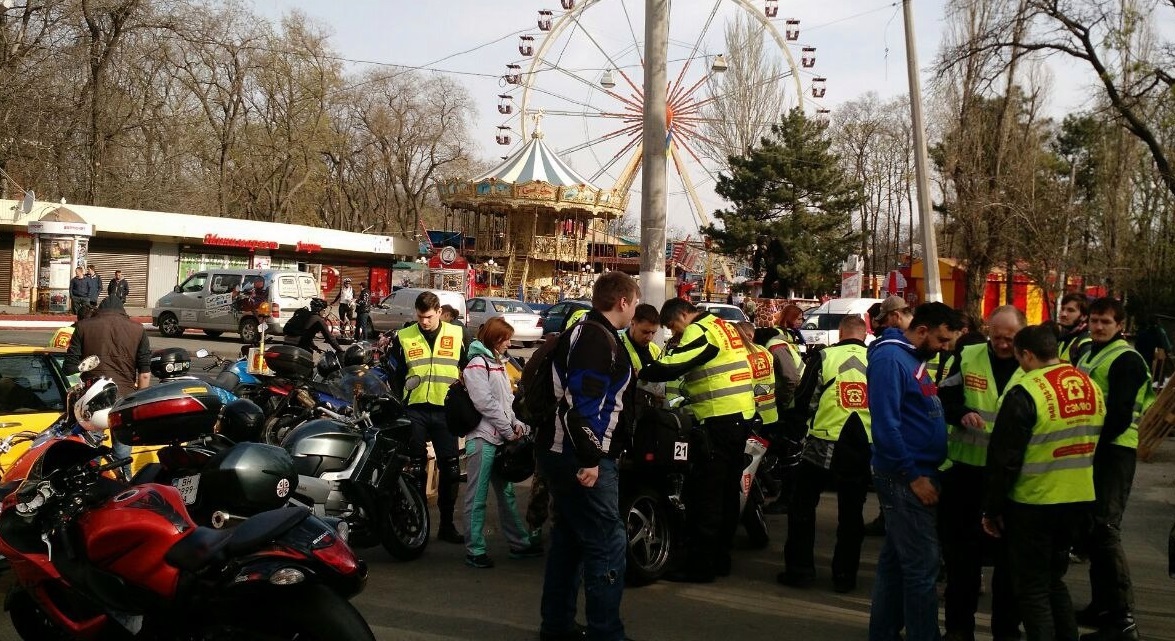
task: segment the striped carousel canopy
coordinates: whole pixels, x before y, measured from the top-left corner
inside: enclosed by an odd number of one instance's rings
[[[628,195],[615,189],[607,190],[599,188],[564,162],[545,144],[542,133],[536,129],[529,142],[520,150],[492,170],[470,181],[452,180],[437,185],[442,202],[450,207],[479,211],[544,211],[563,214],[579,211],[594,217],[617,217],[623,215],[628,201]]]

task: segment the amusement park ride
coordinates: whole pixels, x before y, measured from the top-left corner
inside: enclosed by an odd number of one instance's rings
[[[507,258],[506,290],[551,275],[537,264],[554,259],[554,264],[583,262],[586,245],[585,234],[573,235],[560,256],[561,229],[584,229],[589,219],[622,217],[641,166],[644,106],[640,2],[621,0],[559,0],[560,10],[540,9],[535,24],[538,32],[519,35],[517,50],[521,57],[507,63],[496,111],[507,119],[497,128],[496,143],[510,148],[522,145],[497,168],[471,181],[454,181],[441,186],[442,201],[449,206],[490,216],[491,223],[479,222],[474,230],[476,253]],[[799,44],[800,22],[795,18],[779,18],[779,1],[713,0],[703,25],[697,4],[678,10],[670,19],[669,87],[667,93],[667,158],[681,190],[671,193],[670,210],[688,208],[699,227],[711,222],[698,187],[714,181],[723,164],[713,155],[707,127],[722,119],[723,85],[716,79],[731,67],[725,54],[708,52],[707,36],[712,27],[745,16],[779,64],[777,75],[756,81],[786,95],[784,109],[797,107],[825,119],[829,111],[816,104],[826,93],[826,78],[814,74],[816,47]],[[517,166],[523,158],[544,158],[554,183]],[[555,257],[534,249],[546,242],[544,230],[554,235]],[[543,132],[570,146],[552,152],[543,141]],[[720,260],[730,283],[729,264]]]

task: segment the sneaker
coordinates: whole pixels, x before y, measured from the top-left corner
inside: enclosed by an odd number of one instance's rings
[[[542,545],[537,543],[532,543],[524,548],[512,548],[508,556],[512,559],[522,559],[539,557],[543,555],[544,551]]]
[[[494,568],[494,563],[487,554],[473,555],[467,554],[465,560],[466,565],[474,568],[483,569]]]
[[[1079,641],[1140,641],[1136,623],[1132,615],[1128,614],[1122,617],[1114,617],[1095,632],[1081,635]]]
[[[456,544],[463,544],[465,540],[462,534],[456,529],[452,523],[446,524],[440,526],[437,537],[441,541]]]

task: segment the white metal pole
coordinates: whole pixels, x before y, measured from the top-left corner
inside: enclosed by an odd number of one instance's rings
[[[920,225],[922,229],[924,272],[925,282],[925,302],[943,302],[939,273],[938,255],[930,193],[927,146],[922,111],[922,100],[911,4],[911,0],[903,0],[903,7],[910,99],[914,142],[915,168]]]
[[[667,100],[667,57],[669,17],[669,0],[646,0],[645,23],[644,107],[641,212],[641,251],[640,276],[643,302],[651,304],[659,309],[665,301],[665,257],[667,196],[666,191],[667,160],[666,155],[667,124],[666,120]]]

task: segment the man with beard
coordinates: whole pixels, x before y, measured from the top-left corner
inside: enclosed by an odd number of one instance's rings
[[[944,303],[934,302],[918,306],[908,329],[899,336],[884,339],[869,352],[867,365],[868,399],[874,445],[872,461],[874,485],[886,519],[887,534],[879,557],[873,593],[869,627],[869,641],[893,641],[905,626],[907,641],[939,641],[936,583],[940,559],[936,525],[939,468],[947,456],[947,435],[944,412],[925,361],[948,346],[962,325],[957,313]]]
[[[1059,359],[1064,362],[1077,363],[1082,355],[1090,349],[1092,344],[1088,327],[1089,304],[1085,294],[1073,292],[1065,295],[1062,299],[1061,308],[1058,317],[1058,324],[1062,332],[1059,338]]]

